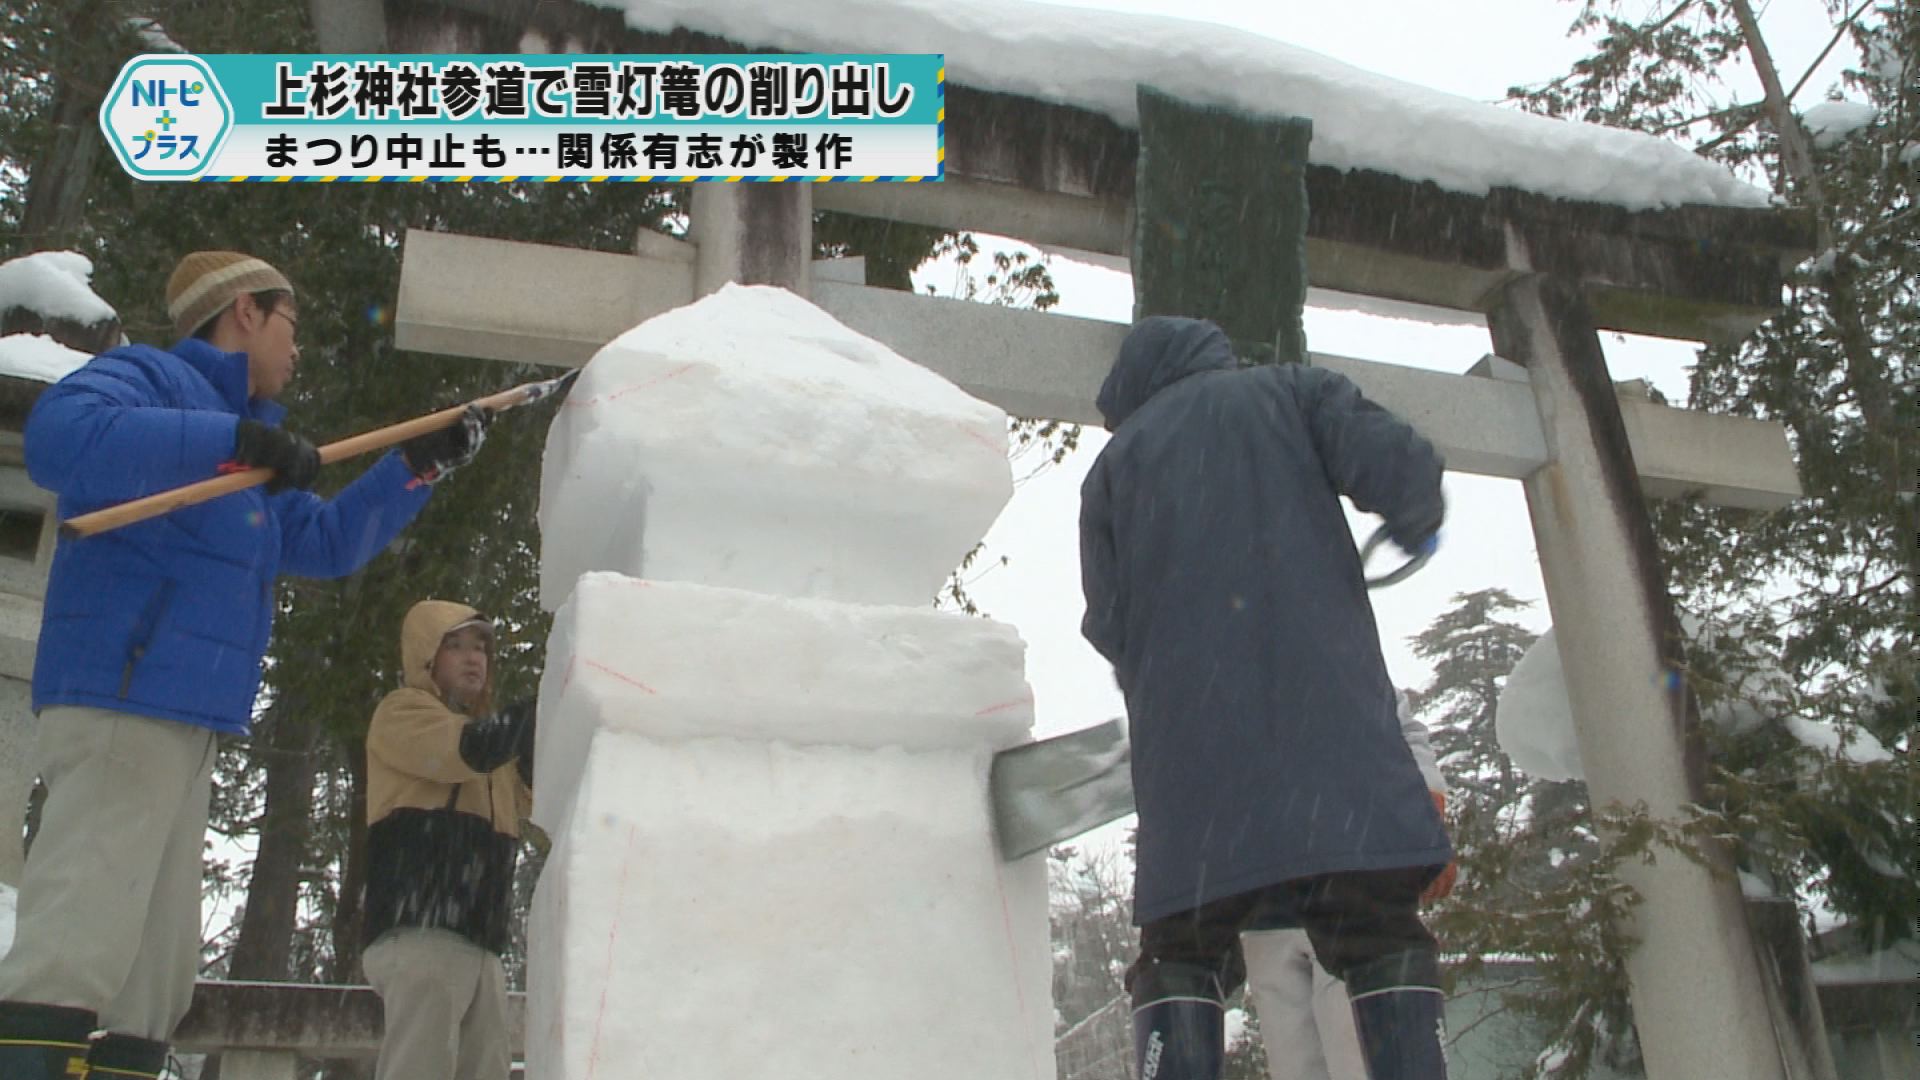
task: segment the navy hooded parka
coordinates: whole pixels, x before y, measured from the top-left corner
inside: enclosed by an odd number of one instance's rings
[[[1086,636],[1113,664],[1128,706],[1139,822],[1134,920],[1142,924],[1267,885],[1341,871],[1444,866],[1452,856],[1444,829],[1401,732],[1359,559],[1339,499],[1344,493],[1362,510],[1383,515],[1394,538],[1410,548],[1433,534],[1442,519],[1441,460],[1431,444],[1337,373],[1298,364],[1240,367],[1225,336],[1213,323],[1153,316],[1131,330],[1096,402],[1114,434],[1082,485],[1081,537]]]

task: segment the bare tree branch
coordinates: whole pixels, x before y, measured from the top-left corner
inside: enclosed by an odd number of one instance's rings
[[[1786,176],[1805,189],[1811,204],[1817,208],[1825,205],[1821,183],[1814,164],[1810,139],[1805,128],[1794,114],[1780,83],[1777,69],[1748,0],[1731,0],[1731,6],[1741,27],[1746,45],[1764,89],[1766,106],[1781,143],[1782,168]],[[1819,245],[1823,248],[1830,246],[1830,229],[1822,216]]]

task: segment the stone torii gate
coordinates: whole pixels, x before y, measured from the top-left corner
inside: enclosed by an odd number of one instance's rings
[[[1471,197],[1377,172],[1313,167],[1308,171],[1310,283],[1321,288],[1484,314],[1498,355],[1460,376],[1315,353],[1310,361],[1342,371],[1436,442],[1453,468],[1523,482],[1594,803],[1643,803],[1657,817],[1675,819],[1701,798],[1703,762],[1697,710],[1683,683],[1679,636],[1642,494],[1756,509],[1779,508],[1801,493],[1783,430],[1770,423],[1670,409],[1616,394],[1597,332],[1606,329],[1715,342],[1737,341],[1777,307],[1783,267],[1806,252],[1809,231],[1797,220],[1769,212],[1696,207],[1637,212],[1507,190]],[[780,285],[1012,414],[1098,423],[1091,401],[1126,328],[1084,319],[995,308],[868,287],[810,259],[812,214],[822,210],[1000,234],[1043,245],[1123,257],[1131,250],[1134,132],[1093,113],[1016,96],[949,86],[946,182],[926,185],[695,185],[690,242],[646,234],[623,256],[416,231],[406,241],[396,334],[402,349],[576,366],[626,328],[732,281]],[[1621,869],[1645,898],[1630,928],[1642,943],[1627,960],[1636,1017],[1650,1077],[1757,1079],[1833,1075],[1809,986],[1755,951],[1737,883],[1680,857]],[[529,30],[581,52],[749,52],[751,47],[687,33],[640,34],[611,13],[570,3],[413,5],[388,0],[385,39],[341,38],[327,48],[486,49],[524,41]],[[473,266],[512,267],[512,274],[473,276]]]
[[[1493,323],[1497,350],[1466,375],[1447,375],[1362,359],[1313,354],[1310,362],[1342,371],[1433,439],[1454,469],[1524,481],[1555,624],[1566,627],[1569,682],[1595,802],[1644,800],[1656,814],[1672,818],[1697,797],[1687,775],[1700,764],[1691,705],[1665,688],[1656,673],[1679,669],[1663,631],[1670,616],[1639,494],[1697,497],[1718,505],[1764,509],[1782,506],[1799,491],[1783,432],[1773,424],[1672,409],[1613,392],[1594,330],[1568,331],[1590,317],[1577,286],[1555,277],[1517,278]],[[407,236],[395,337],[402,349],[577,366],[623,330],[735,280],[779,284],[811,299],[841,321],[1013,413],[1099,423],[1092,399],[1126,329],[1123,325],[925,297],[853,283],[835,263],[771,258],[749,224],[770,189],[704,185],[693,196],[696,244],[647,233],[632,256],[418,231]],[[1685,1017],[1698,1001],[1746,1002],[1719,1016],[1727,1028],[1748,1027],[1748,1052],[1775,1058],[1769,988],[1753,961],[1736,886],[1713,879],[1684,859],[1622,872],[1648,898],[1635,927],[1647,944],[1629,964],[1643,1042],[1655,1062],[1662,1017]],[[769,216],[807,225],[805,186],[770,192],[788,203]],[[1768,1073],[1681,1065],[1655,1067],[1654,1076],[1764,1076]],[[1698,1046],[1706,1032],[1684,1019],[1672,1031],[1677,1047]],[[475,278],[474,266],[513,267],[513,273]],[[1669,1014],[1653,1003],[1671,995],[1680,999]],[[1802,1033],[1818,1039],[1817,1021]]]

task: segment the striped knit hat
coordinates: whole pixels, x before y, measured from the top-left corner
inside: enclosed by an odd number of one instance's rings
[[[167,310],[177,336],[183,339],[192,335],[241,295],[271,290],[294,292],[285,276],[266,262],[244,253],[228,251],[203,251],[190,254],[182,259],[169,279],[166,291]]]

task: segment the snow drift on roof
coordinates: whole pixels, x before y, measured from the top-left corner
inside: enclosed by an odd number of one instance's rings
[[[1065,8],[1019,0],[810,0],[582,0],[591,5],[625,10],[629,24],[645,30],[687,29],[722,36],[750,49],[839,53],[944,53],[950,82],[1097,111],[1127,126],[1136,125],[1136,85],[1145,83],[1186,100],[1262,113],[1308,116],[1314,121],[1313,162],[1343,169],[1373,169],[1472,195],[1503,187],[1636,209],[1689,204],[1763,208],[1772,195],[1675,143],[1639,133],[1545,118],[1395,80],[1249,31],[1173,18]]]

